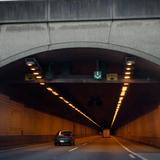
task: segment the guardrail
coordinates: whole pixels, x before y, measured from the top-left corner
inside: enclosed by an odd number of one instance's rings
[[[132,19],[141,19],[156,18],[160,18],[160,0],[15,0],[7,1],[3,0],[5,1],[0,1],[0,23],[5,23],[28,22],[36,22],[59,21],[79,21],[100,20],[109,20]]]

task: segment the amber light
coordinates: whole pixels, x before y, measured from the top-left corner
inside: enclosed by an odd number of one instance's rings
[[[52,88],[49,87],[45,88],[49,91],[53,91]]]
[[[42,76],[36,76],[37,79],[42,79]]]
[[[37,72],[34,72],[33,75],[39,75],[41,73]]]
[[[130,79],[132,77],[128,76],[125,76],[124,79]]]
[[[125,75],[130,75],[132,73],[130,72],[125,72]]]
[[[127,91],[128,87],[127,86],[123,86],[122,89],[123,92]]]
[[[118,103],[117,102],[117,106],[112,120],[111,127],[112,127],[114,123],[120,108],[122,103],[123,98],[124,100],[124,96],[125,96],[128,89],[129,83],[124,83],[122,87]],[[132,65],[136,62],[132,60],[131,61],[127,61],[126,64],[125,73],[124,74],[124,78],[125,80],[130,79],[131,79],[131,76],[133,67],[130,65]]]
[[[60,95],[56,92],[54,91],[53,91],[51,92],[56,96]]]
[[[29,66],[33,66],[33,63],[32,62],[28,62],[27,65],[27,66],[31,67]]]
[[[126,70],[129,71],[132,69],[129,67],[127,67]]]
[[[71,103],[64,98],[65,97],[59,96],[58,98],[60,99],[73,109],[77,112],[79,113],[93,123],[97,126],[101,128],[103,128],[88,116],[76,107]],[[46,88],[46,89],[51,92],[56,96],[60,95],[58,94],[60,93],[58,93],[51,88],[49,87]]]
[[[37,69],[35,68],[30,68],[31,71],[35,71]]]
[[[130,61],[129,60],[126,64],[126,65],[131,66],[133,63]]]
[[[41,82],[40,85],[45,85],[45,83]]]
[[[121,96],[125,96],[125,93],[127,92],[123,91],[122,91],[120,95]]]

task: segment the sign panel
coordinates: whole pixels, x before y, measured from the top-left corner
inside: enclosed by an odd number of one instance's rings
[[[94,74],[94,79],[98,80],[102,79],[102,71],[95,71]]]
[[[25,74],[25,78],[24,76],[25,80],[26,81],[30,81],[35,80],[35,77],[31,74]]]
[[[118,80],[118,74],[114,73],[109,73],[111,74],[106,74],[106,79],[110,81],[112,81],[110,80],[114,81]]]

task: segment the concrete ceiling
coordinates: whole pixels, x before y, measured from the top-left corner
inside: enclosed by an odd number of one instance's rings
[[[118,81],[117,83],[103,83],[100,81],[94,81],[91,83],[87,82],[77,82],[73,80],[68,83],[65,79],[72,76],[78,78],[85,77],[93,79],[93,73],[96,69],[96,65],[97,59],[100,63],[100,67],[104,74],[104,78],[106,73],[117,73],[121,77],[123,76],[125,64],[125,58],[129,56],[123,53],[118,53],[114,51],[92,48],[79,48],[75,49],[58,50],[42,53],[32,56],[37,60],[43,71],[44,76],[48,71],[50,65],[54,78],[49,83],[49,85],[55,88],[63,96],[74,104],[81,110],[103,127],[110,127],[122,85],[122,83]],[[34,82],[26,81],[24,79],[24,75],[29,72],[24,59],[21,59],[0,69],[0,74],[1,84],[0,86],[1,92],[8,94],[11,98],[23,103],[28,107],[34,108],[51,114],[54,114],[89,125],[93,127],[93,125],[58,99],[49,93],[47,91],[44,87]],[[138,80],[131,84],[125,98],[121,109],[115,122],[114,128],[119,127],[141,115],[152,110],[156,105],[160,103],[160,96],[159,92],[160,88],[160,67],[136,56],[136,62],[134,68],[133,78]],[[59,81],[55,82],[55,79],[63,78],[63,83]],[[143,83],[140,81],[143,80]]]

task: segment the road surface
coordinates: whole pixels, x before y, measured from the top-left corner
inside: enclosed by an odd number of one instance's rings
[[[45,144],[32,145],[15,149],[3,150],[0,151],[0,160],[160,160],[160,149],[140,144],[135,143],[112,137],[111,138],[107,138],[97,137],[97,136],[93,138],[87,139],[86,137],[85,140],[81,141],[74,146],[55,146],[51,143]]]

